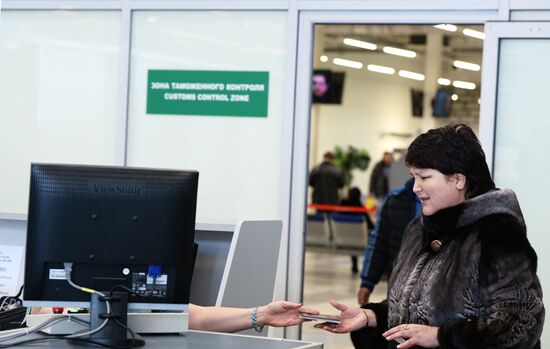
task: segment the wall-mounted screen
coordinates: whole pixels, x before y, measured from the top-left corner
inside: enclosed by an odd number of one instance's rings
[[[312,77],[312,103],[341,104],[344,84],[345,74],[344,72],[335,72],[328,70],[314,70]]]
[[[422,90],[412,89],[410,90],[411,94],[411,102],[412,116],[417,117],[422,117],[423,115],[423,109],[424,93]]]
[[[436,93],[435,97],[433,101],[433,111],[432,115],[435,117],[448,117],[451,115],[452,105],[452,100],[451,98],[452,94],[452,90],[444,88],[439,88]]]

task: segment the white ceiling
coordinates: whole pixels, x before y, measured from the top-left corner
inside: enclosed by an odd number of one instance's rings
[[[321,30],[316,30],[316,33],[322,33],[323,37],[322,43],[324,47],[322,51],[332,57],[340,55],[352,55],[356,57],[360,53],[367,61],[370,56],[380,55],[382,47],[390,46],[414,51],[418,54],[415,60],[422,66],[425,59],[426,49],[426,37],[430,32],[443,34],[442,65],[442,74],[451,73],[454,79],[461,79],[479,84],[481,80],[481,72],[475,72],[454,68],[451,63],[455,60],[461,60],[482,65],[482,57],[483,40],[465,36],[461,31],[466,28],[483,31],[483,26],[470,25],[466,26],[457,25],[458,29],[456,32],[448,32],[435,28],[431,25],[319,25]],[[377,44],[378,48],[375,52],[343,44],[343,38],[350,38]],[[403,62],[410,59],[402,58]]]

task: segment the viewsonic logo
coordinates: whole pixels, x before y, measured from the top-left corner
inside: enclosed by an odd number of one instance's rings
[[[133,196],[141,195],[143,192],[143,188],[136,185],[111,184],[98,183],[92,183],[92,187],[93,191],[97,193],[114,194],[121,194]]]

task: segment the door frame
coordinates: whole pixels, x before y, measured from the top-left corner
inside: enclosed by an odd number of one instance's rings
[[[483,62],[480,117],[480,141],[484,150],[489,168],[493,175],[494,166],[495,138],[497,119],[498,82],[500,47],[500,43],[501,39],[524,39],[543,38],[550,39],[550,22],[492,22],[485,25],[485,39],[483,55]]]
[[[486,52],[484,50],[483,59],[484,70],[482,73],[482,81],[484,81],[481,93],[481,112],[484,118],[480,120],[480,140],[485,152],[489,167],[494,178],[496,143],[498,121],[497,116],[498,110],[497,105],[499,94],[498,88],[499,84],[500,52],[501,44],[502,40],[509,39],[541,39],[550,40],[550,17],[548,21],[534,22],[529,21],[521,22],[505,22],[487,23],[485,31],[486,36],[485,41]],[[530,236],[531,244],[539,248],[544,247],[539,243],[533,243],[533,237],[540,239],[540,231],[537,233],[532,226],[530,231],[528,228],[528,236]],[[539,259],[538,263],[539,275],[542,266],[548,265],[548,261],[539,257],[544,254],[544,250],[538,250]],[[550,326],[545,323],[541,339],[544,343],[550,335],[544,331]],[[545,282],[540,282],[544,292]],[[508,72],[502,72],[504,76]]]
[[[420,5],[418,10],[396,10],[395,6],[384,9],[374,9],[362,11],[300,11],[299,15],[296,69],[296,80],[294,112],[294,126],[291,195],[290,201],[289,240],[287,283],[287,299],[299,302],[303,302],[303,278],[304,274],[306,207],[307,203],[308,171],[311,112],[311,100],[310,85],[313,60],[314,26],[318,24],[422,24],[433,25],[443,23],[478,24],[484,25],[492,21],[505,21],[509,19],[509,9],[502,10],[498,3],[485,4],[485,7],[472,7],[471,3],[465,4],[456,4],[453,9],[449,6],[434,10],[428,10]],[[301,330],[297,327],[285,329],[286,338],[301,338]],[[480,113],[480,120],[484,116]]]

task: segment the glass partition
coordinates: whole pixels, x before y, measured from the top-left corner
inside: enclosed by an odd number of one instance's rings
[[[286,52],[286,11],[136,11],[133,16],[127,162],[128,166],[145,166],[199,170],[199,182],[197,220],[201,222],[233,222],[240,219],[277,218],[282,217],[280,200],[283,126],[283,104]],[[223,116],[195,111],[198,115],[181,110],[169,114],[147,113],[148,73],[152,70],[171,70],[173,76],[192,75],[206,80],[214,73],[224,77],[236,72],[241,75],[256,72],[268,75],[267,116],[251,117],[237,114]]]
[[[546,175],[550,168],[547,152],[550,147],[550,117],[547,106],[550,94],[550,86],[547,81],[550,74],[550,39],[501,39],[500,43],[496,111],[495,149],[494,154],[494,177],[497,187],[510,188],[516,192],[526,220],[528,237],[538,256],[538,274],[541,280],[544,294],[550,292],[550,255],[547,251],[548,231],[547,211],[550,192]],[[549,333],[543,333],[543,342],[548,342]]]
[[[0,129],[2,169],[0,175],[0,205],[0,213],[12,213],[25,214],[27,209],[30,162],[38,162],[97,164],[121,164],[119,137],[125,133],[119,119],[121,102],[120,65],[120,11],[10,11],[2,10],[0,28]]]

